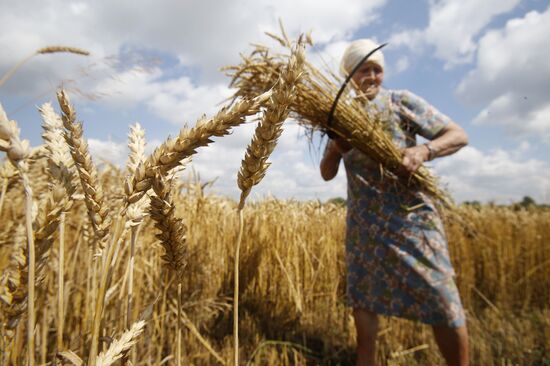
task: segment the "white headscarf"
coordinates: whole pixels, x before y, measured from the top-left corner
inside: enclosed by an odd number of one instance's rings
[[[360,61],[372,50],[379,46],[379,45],[370,39],[361,39],[352,42],[346,49],[342,58],[340,65],[340,72],[346,77]],[[383,53],[379,50],[370,56],[367,62],[374,62],[384,69],[385,66]]]

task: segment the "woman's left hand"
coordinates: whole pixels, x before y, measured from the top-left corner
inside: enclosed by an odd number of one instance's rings
[[[403,150],[403,155],[402,164],[408,173],[412,173],[416,172],[423,163],[429,159],[429,150],[423,145],[419,145],[410,147]]]

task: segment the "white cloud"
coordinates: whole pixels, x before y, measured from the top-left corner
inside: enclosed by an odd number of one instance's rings
[[[549,162],[532,159],[527,159],[523,153],[527,148],[523,143],[517,150],[513,151],[496,150],[485,153],[473,147],[466,147],[454,155],[434,161],[435,170],[444,183],[448,184],[450,190],[457,201],[471,201],[476,200],[484,202],[493,201],[500,203],[509,203],[519,201],[524,196],[528,195],[534,198],[538,202],[550,202],[550,166]]]
[[[89,57],[70,55],[38,55],[29,60],[1,90],[12,96],[19,96],[28,99],[38,95],[52,95],[61,82],[73,91],[72,95],[97,98],[95,106],[107,105],[117,110],[132,108],[144,103],[154,115],[176,124],[193,123],[203,113],[210,115],[217,111],[221,102],[232,93],[227,87],[228,79],[219,71],[219,67],[239,62],[239,52],[247,52],[252,42],[272,42],[262,33],[267,29],[279,34],[278,21],[282,20],[289,35],[294,38],[297,33],[311,31],[315,42],[337,41],[348,37],[360,27],[376,19],[378,10],[386,1],[343,0],[336,6],[332,1],[296,0],[276,0],[225,2],[207,0],[200,2],[165,0],[152,3],[144,0],[108,2],[74,2],[67,4],[59,0],[48,0],[41,2],[31,0],[23,2],[10,1],[3,6],[10,11],[0,12],[0,21],[3,31],[0,35],[0,75],[36,49],[52,44],[60,44],[84,48],[93,54]],[[159,57],[168,63],[142,69],[140,64],[153,57]]]
[[[429,14],[429,25],[424,29],[410,29],[394,34],[390,41],[391,46],[400,45],[405,45],[418,50],[420,45],[428,44],[435,47],[435,56],[446,61],[447,67],[471,61],[476,49],[476,43],[475,39],[490,23],[495,16],[511,11],[521,0],[487,0],[483,1],[471,0],[431,0]]]
[[[90,62],[101,62],[107,56],[113,55],[118,56],[124,50],[132,50],[152,52],[170,56],[184,64],[195,67],[203,79],[208,81],[225,79],[218,70],[220,66],[238,62],[239,52],[249,49],[249,43],[267,40],[262,31],[269,30],[278,32],[278,19],[282,19],[288,32],[291,36],[312,30],[314,39],[320,43],[347,37],[360,27],[372,21],[377,17],[376,12],[387,0],[376,0],[367,2],[360,0],[342,0],[336,7],[333,1],[300,0],[227,1],[205,0],[200,2],[169,0],[152,2],[144,0],[108,2],[104,1],[66,3],[60,0],[32,1],[8,1],[2,8],[10,10],[0,12],[0,22],[3,30],[0,36],[0,72],[7,70],[36,49],[52,44],[62,44],[84,48],[92,52],[93,56],[88,60],[73,56],[36,56],[25,67],[24,71],[17,74],[9,85],[10,92],[42,91],[47,87],[58,84],[60,80],[73,77],[79,68]]]
[[[404,56],[397,60],[395,67],[395,74],[403,72],[408,69],[410,64],[409,61],[408,57]]]
[[[106,162],[111,163],[120,167],[123,167],[126,162],[128,154],[128,149],[125,143],[112,141],[110,140],[106,141],[90,138],[88,140],[89,150],[93,160],[96,164],[100,164],[102,162]]]
[[[102,103],[116,109],[135,107],[139,104],[144,104],[158,117],[178,125],[186,123],[193,125],[202,114],[212,115],[220,108],[220,104],[232,94],[231,90],[223,84],[203,85],[197,85],[188,77],[182,77],[174,79],[165,79],[163,69],[155,68],[146,73],[136,68],[131,68],[100,82],[93,90],[93,94],[105,96]]]
[[[458,95],[467,103],[478,105],[486,105],[473,121],[478,124],[489,124],[505,126],[513,135],[523,136],[530,135],[540,137],[550,142],[550,102],[547,97],[550,93],[550,64],[547,60],[547,43],[550,32],[550,7],[542,13],[534,11],[527,13],[524,17],[510,20],[504,28],[488,32],[480,41],[476,67],[462,81],[457,90]]]
[[[120,168],[124,168],[127,162],[129,151],[126,141],[101,140],[99,139],[91,138],[87,140],[90,153],[94,162],[99,165],[106,162],[114,165]],[[147,156],[153,152],[153,151],[161,142],[157,140],[146,141],[145,155]]]

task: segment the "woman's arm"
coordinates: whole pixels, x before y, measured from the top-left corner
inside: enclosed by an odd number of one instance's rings
[[[340,161],[343,153],[347,152],[351,147],[344,141],[340,139],[329,140],[326,147],[324,154],[320,164],[320,170],[322,178],[326,181],[333,179],[337,174]]]
[[[466,132],[457,124],[453,122],[449,122],[428,144],[419,145],[405,149],[403,153],[403,158],[402,163],[406,170],[411,173],[415,172],[425,161],[432,160],[436,158],[453,154],[468,144],[468,138]]]

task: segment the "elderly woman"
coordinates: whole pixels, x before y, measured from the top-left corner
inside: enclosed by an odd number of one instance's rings
[[[329,181],[336,176],[340,162],[343,158],[347,175],[348,187],[346,245],[348,296],[353,309],[357,333],[357,365],[375,365],[375,348],[378,326],[378,314],[407,318],[431,325],[438,345],[448,365],[468,365],[468,339],[464,312],[454,279],[454,272],[450,261],[444,229],[439,215],[432,201],[422,193],[382,179],[378,165],[360,151],[350,146],[340,139],[333,139],[328,142],[320,167],[322,177]],[[463,129],[418,96],[403,90],[386,90],[381,87],[384,76],[384,56],[378,50],[357,71],[352,77],[358,97],[365,100],[365,107],[379,115],[396,146],[403,151],[402,165],[405,172],[414,172],[425,162],[454,153],[467,144],[467,136]],[[351,43],[344,53],[341,64],[342,72],[348,75],[367,53],[378,46],[370,40],[362,39]],[[428,143],[417,145],[416,134],[428,139]]]

